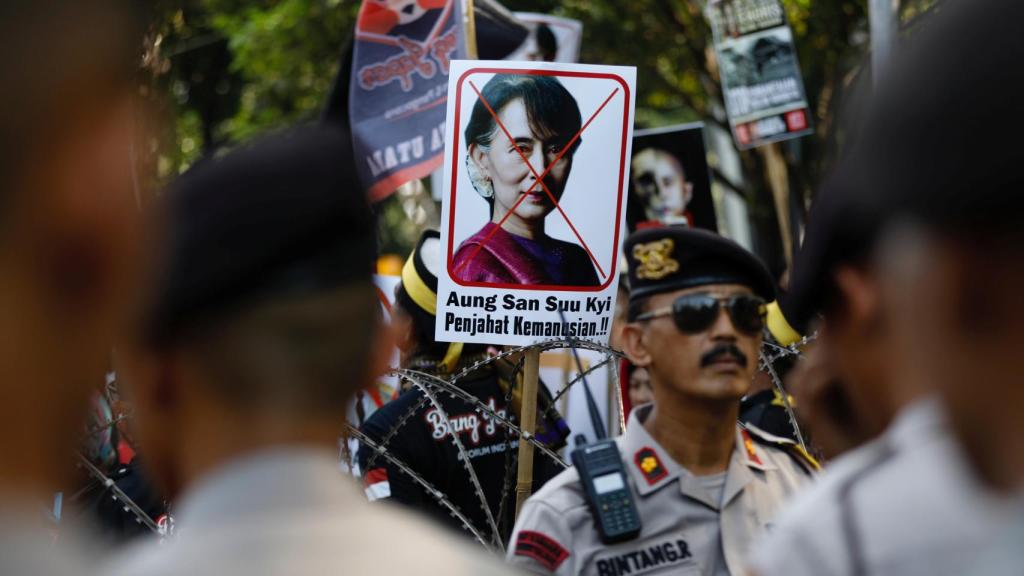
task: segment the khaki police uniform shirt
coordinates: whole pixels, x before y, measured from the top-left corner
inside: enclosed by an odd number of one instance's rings
[[[150,538],[125,548],[99,572],[105,576],[317,576],[333,574],[428,575],[432,576],[511,575],[511,570],[468,540],[446,532],[401,509],[369,503],[353,479],[341,475],[336,453],[320,448],[293,446],[256,452],[231,461],[194,483],[182,497],[177,511],[174,537],[162,543]]]
[[[641,534],[632,540],[611,545],[603,545],[585,498],[585,493],[575,469],[571,467],[555,477],[525,503],[518,518],[507,553],[507,560],[517,567],[539,574],[619,576],[646,574],[742,574],[753,542],[770,524],[784,502],[812,479],[809,471],[783,450],[762,442],[789,442],[737,424],[736,443],[727,471],[721,500],[714,499],[701,480],[672,460],[642,425],[650,413],[650,405],[634,410],[623,436],[616,440],[642,524]]]
[[[757,576],[816,576],[824,574],[836,576],[939,576],[983,573],[971,569],[978,556],[1000,533],[1007,514],[1005,505],[984,491],[971,474],[966,461],[948,425],[944,409],[937,398],[926,398],[903,409],[881,437],[843,456],[830,464],[814,487],[797,497],[778,519],[774,531],[756,545],[750,561]]]

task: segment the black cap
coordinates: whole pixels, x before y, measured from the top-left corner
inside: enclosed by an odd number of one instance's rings
[[[748,286],[759,296],[769,301],[775,298],[774,282],[766,267],[760,259],[734,242],[709,231],[679,226],[670,226],[639,230],[627,238],[624,248],[628,263],[631,301],[664,292],[706,285],[734,283]]]
[[[175,182],[157,205],[164,232],[157,259],[160,269],[155,300],[150,307],[147,327],[151,340],[157,343],[172,341],[188,328],[257,299],[274,295],[311,293],[358,281],[371,282],[375,257],[374,224],[364,193],[356,178],[350,141],[343,132],[324,127],[304,127],[271,136],[195,166]]]
[[[1024,130],[1024,115],[1020,114],[1020,93],[1010,87],[1024,85],[1024,68],[1019,64],[1024,53],[1024,36],[1020,31],[1024,3],[1007,0],[974,0],[948,3],[912,37],[908,49],[892,67],[893,72],[867,125],[872,140],[865,143],[865,172],[872,190],[887,202],[895,215],[945,234],[975,240],[1020,237],[1024,230],[1024,205],[1020,193],[1024,178],[1024,153],[1016,139]]]

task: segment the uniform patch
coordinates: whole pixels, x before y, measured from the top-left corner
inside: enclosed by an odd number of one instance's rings
[[[741,430],[745,443],[756,442],[778,449],[785,451],[788,455],[796,461],[799,467],[810,475],[812,475],[821,468],[820,464],[801,446],[792,440],[773,436],[748,424]]]
[[[528,557],[534,559],[550,572],[555,572],[569,555],[568,551],[556,541],[544,534],[533,531],[521,531],[518,535],[515,548],[515,555]]]
[[[763,465],[756,451],[756,449],[748,431],[744,429],[740,431],[743,438],[743,443],[747,453],[748,459],[752,462],[758,465]]]
[[[637,451],[634,458],[635,463],[642,473],[649,484],[653,485],[667,475],[667,471],[660,461],[656,451],[649,447],[644,447]]]
[[[628,576],[638,575],[686,563],[692,563],[692,554],[686,541],[680,538],[674,537],[652,544],[646,544],[618,554],[601,557],[595,561],[598,576]]]

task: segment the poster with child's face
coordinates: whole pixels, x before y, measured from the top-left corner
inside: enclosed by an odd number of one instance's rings
[[[684,225],[717,231],[717,223],[710,187],[710,180],[703,135],[703,122],[656,129],[635,131],[632,150],[628,225],[630,230],[659,225]]]

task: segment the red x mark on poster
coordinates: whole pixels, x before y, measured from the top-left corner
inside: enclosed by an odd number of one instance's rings
[[[480,103],[487,111],[534,178],[529,190],[521,195],[497,224],[477,245],[467,258],[463,260],[453,272],[453,276],[477,256],[497,231],[539,184],[550,202],[563,218],[567,226],[572,232],[603,280],[608,278],[610,271],[606,271],[572,220],[563,209],[558,200],[549,188],[545,180],[552,168],[575,146],[583,132],[589,127],[616,95],[625,90],[628,103],[629,88],[616,77],[603,74],[596,74],[568,72],[556,72],[551,75],[601,78],[618,80],[622,87],[613,88],[569,141],[563,145],[554,158],[548,162],[543,172],[538,173],[503,122],[498,113],[483,95],[474,81],[467,82],[478,98]],[[470,72],[503,72],[505,71],[476,69],[463,74],[464,79]],[[615,242],[617,243],[618,223],[616,222]],[[454,218],[454,196],[451,216]],[[621,193],[620,203],[616,212],[621,211]],[[456,147],[459,135],[456,128]],[[525,73],[543,73],[536,71],[530,71]],[[457,90],[461,93],[461,84]],[[626,120],[624,116],[624,130]]]

